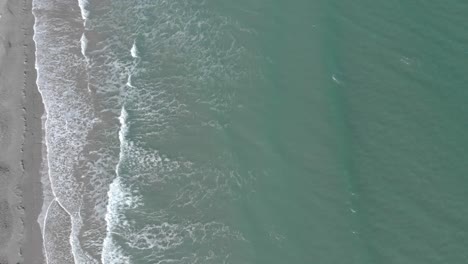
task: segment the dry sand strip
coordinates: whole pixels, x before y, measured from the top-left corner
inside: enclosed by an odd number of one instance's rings
[[[40,177],[42,135],[41,120],[43,109],[41,98],[36,86],[36,72],[34,66],[34,57],[35,49],[33,39],[33,28],[34,18],[31,11],[32,0],[0,0],[0,264],[35,264],[44,263],[42,248],[42,238],[39,226],[37,222],[37,217],[40,212],[42,203],[42,193]]]

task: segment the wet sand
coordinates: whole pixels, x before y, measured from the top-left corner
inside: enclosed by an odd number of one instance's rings
[[[42,202],[41,176],[40,172],[42,159],[41,155],[42,137],[41,118],[43,114],[43,105],[36,86],[36,72],[34,66],[34,60],[35,48],[33,40],[33,30],[34,18],[31,11],[32,0],[0,0],[0,264],[15,264],[19,263],[32,264],[44,263],[42,244],[42,238],[37,218],[41,210]]]

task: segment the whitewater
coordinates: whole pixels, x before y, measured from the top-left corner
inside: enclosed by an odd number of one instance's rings
[[[51,186],[49,197],[43,208],[43,239],[47,263],[131,263],[129,255],[149,254],[145,257],[159,262],[177,258],[197,260],[207,253],[200,249],[199,255],[184,255],[189,242],[203,247],[220,239],[228,239],[242,244],[244,239],[241,234],[220,221],[187,218],[175,215],[171,208],[155,210],[147,207],[151,200],[142,196],[146,189],[158,183],[170,190],[179,186],[172,207],[191,207],[219,192],[231,192],[230,181],[238,187],[242,185],[233,171],[223,179],[221,174],[216,176],[219,183],[213,186],[203,174],[220,172],[211,168],[196,167],[190,157],[168,155],[147,147],[144,137],[167,137],[176,126],[176,122],[193,122],[188,105],[195,103],[216,114],[229,109],[232,94],[216,98],[211,94],[204,95],[202,88],[217,79],[228,81],[242,76],[236,66],[244,51],[230,36],[226,44],[220,28],[238,25],[224,18],[216,17],[200,18],[204,14],[191,9],[191,3],[184,1],[175,2],[157,1],[153,3],[142,1],[133,8],[136,30],[128,29],[129,38],[119,39],[110,33],[120,28],[112,21],[119,18],[114,12],[130,12],[119,7],[120,3],[108,3],[113,9],[106,10],[105,3],[95,3],[94,9],[103,13],[95,18],[89,8],[90,2],[71,0],[63,1],[33,0],[33,13],[36,19],[35,26],[37,84],[45,105],[46,174],[43,182]],[[152,32],[142,27],[146,24],[144,10],[158,8],[164,11],[160,14],[161,26]],[[156,51],[159,59],[153,69],[141,55],[138,45]],[[137,138],[129,139],[129,111],[134,114],[134,122],[140,123],[136,129],[146,129]],[[180,73],[167,69],[162,63],[166,55],[173,56],[181,65],[174,65]],[[182,98],[174,92],[174,88],[185,90],[192,97],[191,88],[200,89],[199,98]],[[219,252],[210,251],[205,258],[215,261],[227,257],[226,248]],[[201,120],[218,134],[221,127],[214,120]],[[199,186],[190,191],[181,180],[190,179]],[[149,77],[148,82],[141,81],[149,72],[157,78]],[[159,50],[179,48],[164,55]],[[124,252],[127,246],[135,250],[133,254]],[[181,251],[178,257],[172,254],[178,247]],[[205,30],[212,35],[209,39],[201,30]],[[152,102],[158,102],[159,108],[152,108]],[[129,218],[128,214],[136,214],[140,218]],[[159,37],[166,37],[164,41],[153,41]],[[149,222],[141,225],[138,219]],[[188,75],[182,79],[180,72]],[[123,239],[126,246],[118,243]],[[171,12],[181,17],[172,17]],[[156,249],[155,255],[149,251]]]

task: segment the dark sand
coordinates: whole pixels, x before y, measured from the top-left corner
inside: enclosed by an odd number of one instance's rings
[[[33,30],[34,18],[31,11],[32,0],[0,0],[0,264],[15,264],[19,263],[32,264],[44,263],[42,248],[42,237],[37,218],[41,210],[42,202],[41,178],[40,171],[42,159],[41,154],[42,138],[41,117],[44,111],[42,102],[36,86],[36,72],[34,66],[34,60],[35,48],[33,40]]]

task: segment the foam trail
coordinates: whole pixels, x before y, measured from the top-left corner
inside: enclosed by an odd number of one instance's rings
[[[86,53],[88,41],[88,39],[87,39],[85,34],[83,32],[81,39],[80,38],[81,46],[81,52],[84,57],[87,58]]]
[[[123,106],[119,117],[120,127],[119,135],[120,147],[119,161],[116,167],[116,172],[117,176],[111,184],[108,193],[108,200],[107,211],[105,216],[106,226],[106,236],[103,242],[101,261],[104,264],[129,264],[130,262],[129,258],[122,253],[120,249],[115,243],[112,237],[114,227],[119,224],[119,211],[124,204],[131,205],[131,194],[125,192],[120,179],[119,169],[124,157],[125,139],[128,132],[128,127],[127,123],[128,113]]]
[[[131,55],[133,58],[137,58],[139,57],[139,53],[136,45],[136,41],[134,41],[132,47],[130,51]]]
[[[136,88],[132,85],[132,76],[131,73],[128,77],[126,85],[132,88]]]
[[[88,4],[89,3],[85,0],[78,0],[78,4],[80,8],[82,19],[84,20],[84,24],[85,23],[89,16],[89,12],[86,8],[86,7]]]
[[[89,61],[90,61],[87,55],[86,56],[86,52],[88,44],[88,40],[85,34],[86,33],[83,33],[80,39],[81,47],[81,53],[83,56],[85,58],[87,67],[89,67]],[[87,76],[87,86],[88,92],[91,92],[90,85],[90,83],[89,70],[86,72]]]
[[[126,134],[127,136],[128,131],[128,127],[126,121],[127,123],[128,114],[124,106],[121,110],[121,114],[119,117],[119,121],[121,126],[120,129],[119,134],[119,138],[121,145],[121,156],[122,154],[122,145],[124,142]],[[118,174],[118,171],[117,172]]]
[[[115,243],[112,237],[114,226],[119,225],[119,220],[118,211],[121,206],[122,202],[126,200],[127,193],[123,190],[121,182],[118,176],[112,183],[108,193],[109,199],[107,208],[107,212],[105,218],[107,224],[106,231],[107,233],[103,243],[101,258],[101,262],[104,264],[130,264],[129,257],[124,255],[119,247]]]

